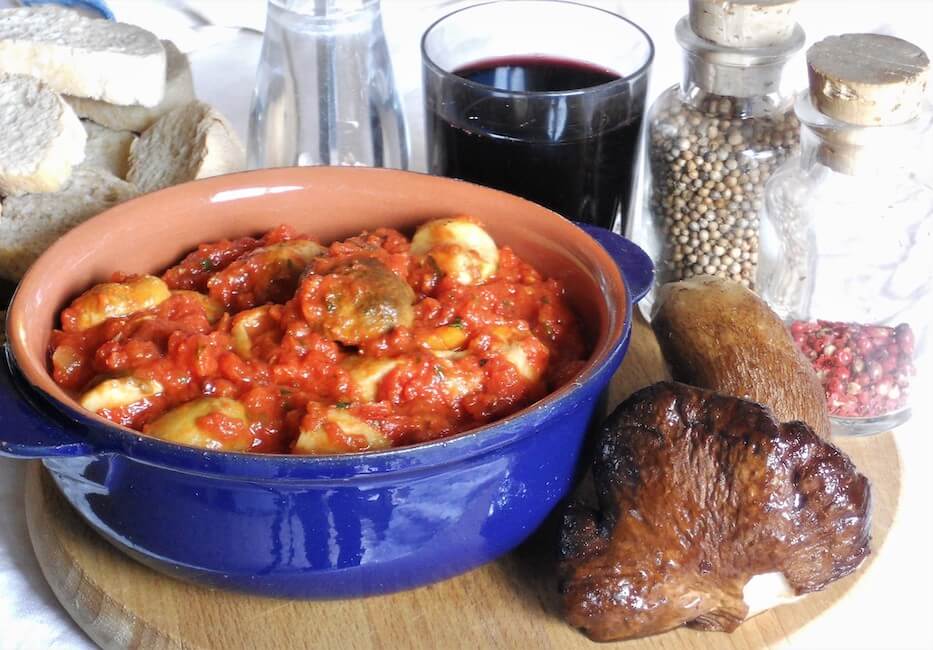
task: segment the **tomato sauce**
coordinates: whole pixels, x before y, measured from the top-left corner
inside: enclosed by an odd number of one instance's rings
[[[494,248],[495,271],[485,279],[468,283],[443,267],[453,254],[471,274],[491,252],[445,241],[444,258],[412,253],[412,241],[396,230],[379,229],[324,246],[282,225],[259,237],[204,243],[159,278],[114,275],[111,283],[96,286],[62,312],[61,325],[49,341],[53,379],[107,419],[169,440],[217,449],[279,453],[341,453],[412,444],[455,434],[509,415],[553,391],[580,371],[589,351],[560,282],[546,278],[506,247]],[[171,417],[182,405],[193,406],[190,417]]]

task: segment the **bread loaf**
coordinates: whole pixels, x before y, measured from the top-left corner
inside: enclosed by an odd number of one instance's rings
[[[85,131],[76,115],[60,96],[39,80],[24,75],[0,74],[0,195],[17,195],[29,193],[58,191],[68,181],[73,167],[83,160],[86,140]]]
[[[162,101],[165,92],[166,56],[163,46],[155,35],[137,26],[86,17],[77,12],[53,6],[41,6],[0,10],[0,72],[19,73],[39,78],[59,93],[102,100],[114,104],[156,106]]]
[[[128,106],[121,106],[93,99],[69,96],[64,97],[79,116],[88,119],[114,130],[126,130],[141,133],[151,126],[160,117],[166,113],[195,99],[191,69],[187,57],[170,41],[162,41],[166,54],[167,65],[164,97],[156,107],[147,107],[138,105]]]
[[[205,103],[196,101],[173,110],[162,117],[133,144],[130,155],[130,163],[127,180],[137,186],[141,192],[150,192],[188,181],[242,170],[245,166],[245,152],[231,125],[221,114]]]
[[[4,199],[0,224],[0,277],[14,281],[19,280],[35,259],[56,240],[69,230],[91,217],[117,204],[134,197],[137,193],[134,187],[105,171],[81,166],[76,169],[67,184],[59,193],[32,194]]]

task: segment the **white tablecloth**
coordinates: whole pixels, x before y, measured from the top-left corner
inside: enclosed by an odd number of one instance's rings
[[[840,602],[823,615],[792,635],[781,647],[812,648],[933,648],[933,439],[933,417],[930,398],[910,424],[897,432],[903,467],[901,499],[897,516],[883,548],[852,590]],[[118,19],[138,23],[190,50],[198,95],[221,109],[245,137],[249,100],[260,38],[229,30],[193,30],[200,20],[184,8],[193,9],[203,18],[221,25],[263,28],[264,2],[260,0],[110,0]],[[22,487],[25,468],[16,461],[0,459],[0,650],[29,650],[43,648],[89,648],[94,646],[69,618],[45,583],[32,552],[25,527]],[[833,32],[872,31],[899,35],[933,52],[933,0],[803,0],[800,14],[810,42]],[[463,3],[426,0],[383,0],[386,31],[412,134],[413,167],[420,170],[424,165],[418,38],[425,27],[441,13]],[[608,0],[594,3],[626,14],[648,30],[657,47],[650,93],[652,97],[680,79],[680,52],[673,36],[673,25],[686,8],[684,0]],[[795,79],[806,78],[801,61],[790,66]],[[567,38],[576,37],[569,25]],[[710,648],[717,637],[709,636]],[[0,0],[1,7],[12,3]]]

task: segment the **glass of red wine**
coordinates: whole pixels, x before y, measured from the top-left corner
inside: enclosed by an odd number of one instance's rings
[[[645,108],[647,80],[655,48],[647,34],[635,24],[609,11],[570,2],[550,0],[506,0],[467,7],[439,19],[425,33],[422,43],[428,165],[430,173],[467,180],[513,193],[544,205],[567,218],[610,228],[620,217],[622,232],[632,203],[640,128]]]

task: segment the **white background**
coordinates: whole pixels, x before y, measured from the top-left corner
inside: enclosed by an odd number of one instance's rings
[[[903,468],[901,499],[898,514],[883,548],[852,590],[835,607],[793,635],[784,646],[804,648],[933,648],[933,438],[930,398],[911,423],[897,433]],[[206,19],[221,25],[263,27],[264,4],[263,0],[110,0],[119,20],[138,23],[175,42],[192,57],[198,96],[218,106],[244,135],[259,38],[232,29],[194,29]],[[43,579],[31,551],[25,527],[22,492],[23,466],[15,461],[0,459],[0,650],[94,647],[61,609]],[[933,53],[933,0],[802,0],[799,14],[810,43],[832,33],[868,31],[899,35]],[[412,134],[413,168],[424,168],[418,39],[424,28],[437,17],[468,2],[443,2],[427,0],[383,0],[385,27]],[[673,24],[686,10],[686,0],[623,0],[590,2],[626,15],[645,28],[655,41],[656,53],[650,89],[651,97],[680,80],[680,52],[673,36]],[[802,85],[806,71],[800,58],[788,66],[789,74]],[[568,26],[566,38],[586,38]],[[0,7],[11,4],[10,0],[0,0]]]

